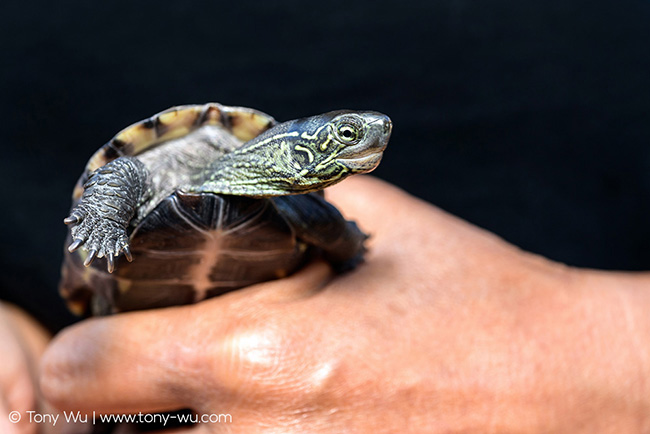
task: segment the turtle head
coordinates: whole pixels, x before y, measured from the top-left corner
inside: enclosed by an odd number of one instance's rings
[[[218,164],[209,181],[200,187],[200,191],[263,197],[307,193],[320,190],[341,181],[350,175],[370,172],[378,166],[391,135],[392,123],[389,117],[378,112],[342,110],[287,122],[277,125],[226,156]]]
[[[339,180],[351,174],[369,172],[375,169],[379,163],[389,140],[392,128],[391,120],[387,116],[377,112],[359,112],[343,110],[288,122],[287,131],[295,131],[295,135],[286,139],[286,146],[291,154],[289,159],[298,173],[326,183]]]

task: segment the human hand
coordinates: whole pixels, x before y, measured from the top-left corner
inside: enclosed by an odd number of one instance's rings
[[[0,433],[7,434],[18,434],[37,433],[37,424],[30,424],[27,411],[35,411],[43,407],[35,386],[37,383],[36,370],[40,356],[50,338],[48,333],[26,313],[13,306],[0,301]]]
[[[364,432],[640,432],[650,430],[650,381],[650,321],[650,276],[575,270],[524,252],[381,181],[359,176],[331,189],[328,198],[372,236],[366,263],[351,273],[334,277],[326,264],[317,263],[291,277],[251,287],[194,305],[90,319],[59,334],[44,357],[42,387],[46,396],[62,408],[100,412],[131,413],[190,408],[200,414],[231,414],[232,423],[202,423],[187,432],[309,432],[313,433]]]

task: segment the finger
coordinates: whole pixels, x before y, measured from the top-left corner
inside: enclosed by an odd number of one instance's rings
[[[1,405],[0,424],[3,428],[9,422],[15,431],[22,434],[36,432],[36,427],[27,420],[27,411],[35,409],[36,401],[34,379],[32,375],[34,358],[38,357],[45,345],[46,335],[36,323],[23,311],[7,303],[0,303],[0,352],[2,360],[0,364],[0,401]],[[0,433],[5,433],[4,429],[0,429]]]
[[[365,212],[374,212],[387,208],[384,204],[385,195],[393,196],[405,193],[394,186],[372,176],[367,175],[351,177],[344,182],[335,185],[327,189],[327,199],[346,211],[361,215]],[[388,200],[392,200],[389,196]]]
[[[162,431],[150,432],[150,434],[208,434],[212,433],[219,432],[219,430],[214,430],[210,428],[208,424],[197,424],[193,426],[187,428],[167,429]],[[231,432],[227,430],[223,430],[226,432]]]
[[[397,187],[371,176],[355,176],[328,189],[326,198],[339,208],[346,218],[359,221],[363,229],[371,233],[383,233],[388,231],[392,233],[417,217],[414,213],[429,212],[436,210],[433,206],[414,197]]]
[[[187,407],[184,384],[180,379],[191,366],[186,366],[185,354],[188,346],[192,347],[192,332],[185,325],[194,323],[189,307],[121,314],[114,316],[87,320],[65,330],[56,337],[42,358],[40,385],[45,398],[59,408],[68,409],[122,413],[132,411],[155,412]],[[219,323],[217,313],[214,322]]]
[[[358,220],[360,227],[371,235],[370,244],[374,246],[381,244],[398,244],[406,248],[411,242],[411,247],[421,245],[438,245],[441,252],[444,243],[465,244],[478,236],[491,243],[503,243],[500,239],[473,225],[405,192],[399,188],[371,176],[355,176],[328,189],[327,198],[338,207],[347,218]]]
[[[12,324],[14,324],[16,329],[20,331],[20,336],[27,352],[27,354],[32,355],[33,359],[38,359],[44,351],[52,336],[43,326],[21,309],[11,304],[5,303],[3,307]]]
[[[334,275],[332,269],[329,264],[321,260],[318,260],[308,265],[294,274],[286,278],[262,283],[255,285],[243,290],[238,291],[237,298],[242,300],[247,304],[263,302],[286,302],[307,297],[313,294],[325,285]]]
[[[181,408],[191,408],[197,391],[206,391],[206,381],[211,380],[218,385],[229,372],[212,372],[211,366],[233,366],[218,359],[231,359],[229,339],[241,326],[263,328],[273,303],[294,299],[308,295],[329,279],[332,270],[325,264],[318,261],[289,278],[257,285],[194,305],[147,311],[125,313],[109,317],[91,318],[61,332],[53,341],[44,354],[41,365],[41,388],[46,399],[59,408],[117,413],[166,411]]]
[[[15,422],[15,414],[11,414],[11,416],[4,400],[0,395],[0,433],[15,434],[19,434],[19,431]]]

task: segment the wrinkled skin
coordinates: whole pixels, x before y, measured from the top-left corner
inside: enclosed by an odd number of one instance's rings
[[[335,278],[326,264],[318,263],[287,279],[261,284],[195,305],[90,319],[68,329],[57,337],[43,358],[41,383],[44,395],[61,408],[108,412],[147,412],[189,407],[200,413],[230,413],[233,423],[203,424],[187,430],[196,433],[293,433],[492,432],[617,433],[650,431],[650,396],[650,275],[576,270],[521,251],[490,234],[370,177],[359,177],[332,188],[328,198],[372,236],[366,263],[351,273]]]

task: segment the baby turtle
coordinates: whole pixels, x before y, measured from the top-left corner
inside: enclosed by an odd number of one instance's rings
[[[369,172],[378,165],[391,134],[392,124],[388,117],[378,112],[341,110],[279,124],[270,116],[253,109],[209,103],[174,107],[128,127],[120,132],[91,157],[74,190],[71,214],[63,221],[70,226],[60,288],[72,311],[79,314],[106,314],[124,311],[191,303],[248,285],[285,276],[293,272],[316,254],[322,255],[338,272],[354,268],[363,259],[365,235],[353,222],[345,220],[335,207],[326,201],[321,190],[353,174]]]

